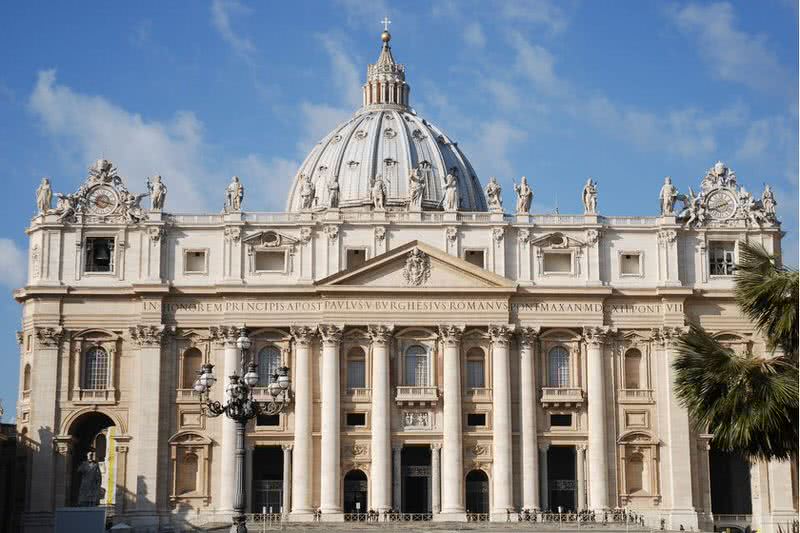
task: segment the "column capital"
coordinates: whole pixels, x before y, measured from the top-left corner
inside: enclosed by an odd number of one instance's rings
[[[401,443],[395,443],[391,445],[392,450],[395,452],[401,452],[403,448],[403,444]]]
[[[548,443],[540,443],[538,447],[539,448],[539,452],[546,452],[549,450],[550,446],[550,444]]]
[[[435,443],[431,443],[430,446],[432,450],[437,451],[441,449],[442,448],[442,444],[438,442],[433,442]]]
[[[50,348],[59,346],[59,345],[66,335],[66,331],[60,326],[54,327],[36,327],[35,332],[36,340],[40,346]]]
[[[62,436],[57,436],[53,439],[55,444],[54,448],[57,454],[65,456],[73,452],[76,439],[70,435],[66,435]]]
[[[584,326],[583,331],[583,339],[588,345],[597,346],[604,344],[610,335],[616,332],[616,329],[608,326]]]
[[[488,325],[488,333],[492,343],[503,344],[509,344],[514,330],[514,325],[504,325]]]
[[[440,340],[448,345],[455,345],[459,344],[464,331],[464,326],[460,325],[438,325]]]
[[[378,325],[368,325],[368,333],[373,343],[378,344],[385,344],[389,342],[393,334],[394,325],[376,324]]]
[[[322,338],[324,344],[338,345],[341,339],[343,331],[343,326],[336,325],[330,324],[319,324],[319,332]]]
[[[586,444],[578,444],[575,446],[577,451],[586,452],[587,448],[588,448]]]
[[[235,347],[240,328],[235,326],[213,326],[209,328],[209,334],[212,341],[221,344],[226,347]]]
[[[530,347],[534,346],[539,337],[541,331],[541,327],[537,326],[533,327],[523,327],[516,330],[516,333],[519,340],[520,345],[524,347]]]
[[[653,328],[651,338],[655,341],[667,346],[672,346],[681,336],[689,331],[689,327],[683,327],[664,326],[657,328]]]
[[[283,451],[286,452],[290,452],[292,451],[294,446],[291,443],[287,444],[285,443],[281,445]]]
[[[129,335],[134,342],[141,347],[156,347],[161,345],[162,337],[170,331],[163,325],[157,325],[145,326],[139,325],[129,328]]]
[[[310,345],[317,333],[317,327],[306,326],[302,325],[300,326],[294,325],[290,327],[290,333],[298,345]]]

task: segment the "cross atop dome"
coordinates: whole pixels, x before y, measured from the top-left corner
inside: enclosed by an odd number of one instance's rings
[[[364,107],[376,105],[387,105],[407,108],[410,88],[405,81],[405,65],[395,63],[389,43],[391,38],[388,28],[392,21],[385,17],[380,23],[385,27],[381,34],[382,48],[377,62],[368,66],[366,82],[363,87],[363,103]]]
[[[393,22],[386,17],[386,15],[383,20],[379,23],[382,23],[384,26],[384,32],[388,32],[388,26]]]

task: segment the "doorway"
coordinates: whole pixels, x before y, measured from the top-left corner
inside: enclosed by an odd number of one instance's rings
[[[344,479],[344,513],[365,513],[368,509],[368,482],[366,474],[360,470],[351,470],[346,475]]]
[[[403,513],[431,513],[430,491],[431,481],[431,451],[428,445],[422,446],[407,446],[402,449],[401,456],[402,484],[402,502],[401,509]]]
[[[576,511],[576,452],[573,446],[551,446],[547,453],[547,464],[549,487],[548,501],[551,512],[565,512]]]
[[[471,513],[484,514],[489,513],[489,485],[488,478],[485,472],[481,470],[471,470],[466,477],[466,512]]]
[[[252,463],[253,467],[252,486],[252,510],[256,513],[266,512],[271,514],[282,512],[283,498],[283,452],[280,446],[269,446],[265,447],[256,447],[253,451]]]
[[[712,442],[709,452],[712,510],[713,515],[747,515],[752,514],[751,484],[750,473],[750,465],[744,458],[737,454],[720,450]]]

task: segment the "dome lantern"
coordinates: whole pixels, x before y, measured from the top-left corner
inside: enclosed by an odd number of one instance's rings
[[[405,79],[405,65],[396,63],[393,57],[389,43],[391,39],[391,35],[388,30],[389,19],[383,18],[384,30],[381,34],[382,48],[378,59],[376,63],[368,65],[366,82],[363,86],[363,106],[393,106],[404,109],[408,108],[410,88]]]

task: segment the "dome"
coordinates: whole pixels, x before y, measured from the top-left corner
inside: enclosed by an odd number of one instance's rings
[[[287,200],[287,212],[331,208],[331,197],[338,187],[338,202],[334,198],[334,208],[369,208],[372,204],[372,191],[375,178],[382,177],[385,187],[385,204],[387,209],[405,208],[409,202],[409,175],[413,173],[425,183],[420,206],[424,210],[443,210],[445,177],[450,173],[456,176],[460,211],[487,211],[486,203],[482,188],[473,168],[457,144],[440,129],[415,113],[408,105],[409,87],[405,80],[405,66],[394,62],[389,44],[390,37],[386,31],[382,36],[383,45],[378,62],[368,67],[367,80],[363,87],[363,105],[350,119],[336,127],[313,148],[297,172]],[[312,196],[306,188],[305,203],[302,190],[307,180],[314,187]]]

